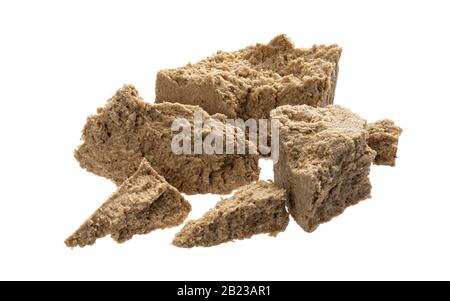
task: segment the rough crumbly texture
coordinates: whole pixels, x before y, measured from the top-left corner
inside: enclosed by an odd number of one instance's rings
[[[338,72],[338,63],[341,53],[341,48],[336,45],[316,45],[309,49],[295,48],[289,38],[284,35],[278,35],[267,44],[258,44],[233,52],[220,52],[195,64],[190,64],[181,68],[158,71],[156,83],[156,102],[175,102],[199,105],[211,114],[221,113],[231,118],[268,118],[272,109],[278,106],[289,104],[307,104],[311,106],[325,106],[333,103],[335,89]]]
[[[395,162],[397,153],[398,143],[399,137],[402,132],[402,129],[394,124],[392,120],[385,119],[373,123],[369,123],[368,126],[369,137],[368,142],[370,147],[377,152],[374,162],[375,164],[380,165],[395,166]]]
[[[312,232],[321,224],[340,214],[349,206],[370,197],[371,185],[368,177],[371,164],[376,154],[367,144],[368,134],[366,128],[366,121],[350,111],[339,106],[328,106],[324,108],[315,108],[304,105],[298,106],[287,105],[278,108],[271,112],[271,117],[279,119],[280,123],[280,153],[278,162],[274,165],[275,183],[288,191],[288,210],[298,224],[307,232]]]
[[[289,217],[285,207],[286,197],[285,190],[278,188],[271,182],[260,181],[243,187],[241,187],[232,198],[222,200],[216,204],[214,208],[209,210],[202,218],[194,221],[188,221],[184,227],[174,238],[173,243],[175,246],[187,248],[198,246],[206,247],[213,246],[226,242],[241,239],[249,238],[255,234],[268,233],[274,236],[280,232],[285,230],[289,221]]]
[[[187,154],[176,154],[172,152],[171,143],[173,136],[171,125],[176,118],[184,118],[193,127],[194,113],[199,111],[202,116],[203,121],[222,122],[226,116],[218,115],[210,116],[198,106],[192,106],[170,103],[153,104],[145,103],[133,86],[127,85],[120,89],[116,93],[107,103],[105,107],[97,109],[97,114],[89,117],[82,133],[83,144],[75,151],[75,157],[79,162],[81,167],[96,174],[113,180],[116,184],[120,184],[135,172],[144,156],[156,171],[161,175],[172,185],[185,194],[208,193],[227,194],[236,188],[258,179],[259,174],[258,155],[241,155],[233,154],[229,155]],[[204,130],[202,136],[212,133]],[[249,142],[245,140],[247,147]],[[217,131],[214,127],[212,132]]]
[[[157,174],[144,158],[137,171],[121,185],[113,195],[72,235],[64,243],[69,247],[83,246],[95,244],[96,239],[109,235],[115,240],[120,243],[124,242],[132,238],[133,234],[145,234],[157,229],[161,229],[180,225],[188,215],[191,210],[191,206],[174,187],[167,183],[164,178]]]

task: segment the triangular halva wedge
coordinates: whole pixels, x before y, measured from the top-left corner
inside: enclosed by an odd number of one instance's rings
[[[173,241],[174,246],[189,248],[197,246],[208,247],[235,240],[249,238],[255,234],[268,233],[273,236],[285,230],[289,221],[289,217],[285,207],[286,199],[286,195],[285,190],[277,187],[271,182],[260,181],[242,187],[230,198],[221,200],[200,219],[188,221],[181,231],[177,233]]]
[[[134,234],[145,234],[157,229],[167,228],[179,225],[185,220],[191,210],[191,206],[176,189],[166,182],[164,178],[157,174],[146,160],[147,159],[143,159],[138,169],[134,174],[118,187],[117,191],[73,234],[64,242],[68,247],[83,246],[94,244],[97,239],[109,235],[119,243],[125,242],[126,240],[131,239]]]

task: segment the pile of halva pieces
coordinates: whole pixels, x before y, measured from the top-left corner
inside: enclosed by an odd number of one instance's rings
[[[222,199],[200,219],[188,221],[171,242],[178,247],[213,246],[230,241],[248,238],[256,234],[267,233],[274,236],[287,228],[290,215],[303,230],[311,233],[321,224],[342,213],[346,208],[370,197],[371,187],[369,176],[371,164],[394,166],[401,129],[388,119],[369,124],[356,114],[338,105],[333,105],[341,48],[336,45],[318,45],[308,49],[296,48],[286,35],[278,35],[267,44],[258,44],[233,52],[220,52],[197,63],[180,68],[158,71],[156,83],[156,101],[152,104],[144,101],[133,86],[126,85],[117,91],[95,115],[89,116],[82,132],[83,143],[75,150],[75,156],[81,167],[95,174],[112,180],[119,188],[64,242],[70,247],[91,245],[99,238],[109,235],[119,243],[129,240],[136,234],[146,234],[154,230],[181,225],[189,215],[191,206],[182,194],[233,194],[230,198]],[[259,180],[258,154],[175,154],[171,148],[173,133],[170,125],[179,118],[194,124],[194,114],[200,114],[203,120],[224,123],[226,118],[264,118],[279,121],[279,157],[274,164],[274,182]],[[237,126],[226,124],[222,130],[240,131]],[[244,135],[247,148],[252,143]]]

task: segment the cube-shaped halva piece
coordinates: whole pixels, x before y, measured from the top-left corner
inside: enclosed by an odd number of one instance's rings
[[[339,106],[328,106],[324,108],[316,108],[304,105],[296,106],[286,105],[271,111],[271,117],[280,120],[280,152],[278,161],[274,165],[274,178],[277,185],[287,190],[288,196],[288,210],[298,224],[307,232],[312,232],[321,224],[340,214],[348,207],[370,197],[371,185],[369,178],[370,168],[376,154],[368,145],[368,133],[366,129],[366,121],[347,109]]]

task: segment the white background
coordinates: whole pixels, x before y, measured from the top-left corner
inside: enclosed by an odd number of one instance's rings
[[[1,103],[0,194],[0,280],[38,279],[55,280],[131,279],[154,280],[348,280],[450,279],[450,218],[448,143],[449,97],[449,16],[448,1],[231,1],[11,1],[0,1],[0,99]],[[100,239],[94,246],[71,250],[62,243],[116,188],[110,181],[81,170],[73,156],[73,150],[80,142],[80,132],[88,114],[94,113],[124,83],[133,83],[147,101],[153,101],[155,76],[158,69],[181,66],[198,60],[219,50],[235,50],[257,42],[267,42],[278,33],[287,33],[298,47],[308,47],[316,43],[339,43],[343,48],[335,102],[351,109],[370,121],[390,117],[404,128],[399,147],[397,166],[393,168],[373,166],[371,176],[373,186],[372,198],[355,206],[311,234],[304,233],[292,220],[287,230],[275,238],[262,235],[246,240],[211,248],[179,249],[169,244],[180,227],[136,237],[120,246],[108,238]],[[192,218],[199,217],[218,200],[218,195],[188,196],[193,206]],[[262,178],[272,178],[271,162],[263,161]]]

